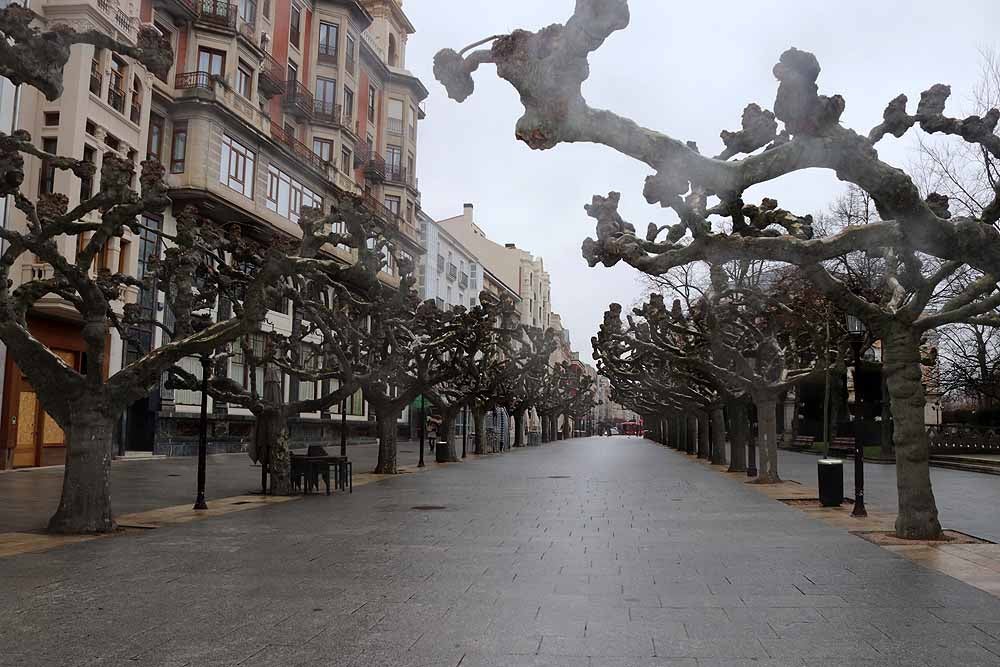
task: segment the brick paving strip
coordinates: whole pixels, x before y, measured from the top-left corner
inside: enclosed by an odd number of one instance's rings
[[[250,510],[301,499],[303,495],[287,496],[241,495],[210,500],[208,510],[193,510],[191,503],[120,515],[115,517],[121,530],[116,533],[101,535],[54,535],[37,532],[12,532],[0,533],[0,558],[30,553],[38,553],[81,542],[110,537],[120,537],[151,529],[155,529]],[[454,464],[440,464],[428,461],[423,469],[413,466],[399,466],[399,475],[377,475],[370,473],[357,473],[353,475],[353,483],[355,487],[396,478],[404,474],[427,471],[436,467]]]
[[[868,507],[868,517],[851,517],[851,503],[846,502],[839,507],[828,508],[806,504],[788,503],[813,518],[847,531],[930,569],[940,572],[1000,598],[1000,544],[986,542],[976,543],[937,542],[919,541],[903,543],[899,540],[886,540],[881,535],[894,530],[895,513],[881,511]],[[746,484],[746,474],[727,472],[727,466],[717,466],[672,449],[675,454],[701,464],[735,481],[743,482],[748,487],[777,501],[794,500],[804,501],[818,498],[818,491],[816,487],[789,480],[773,485]]]

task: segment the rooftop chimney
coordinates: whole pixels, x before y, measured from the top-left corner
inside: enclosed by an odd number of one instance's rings
[[[465,203],[463,210],[463,216],[465,220],[471,223],[473,222],[473,215],[474,205],[471,203]]]
[[[505,246],[506,248],[511,249],[515,249],[516,247],[515,243],[506,243]]]

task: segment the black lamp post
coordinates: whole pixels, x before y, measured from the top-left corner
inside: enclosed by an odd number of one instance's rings
[[[207,448],[207,424],[208,388],[211,359],[207,353],[201,356],[202,369],[201,403],[197,471],[197,495],[193,510],[207,510],[207,506],[205,497]]]
[[[848,314],[846,320],[849,342],[853,352],[855,407],[854,429],[855,449],[854,457],[855,499],[852,516],[857,517],[866,517],[867,513],[864,501],[864,453],[860,422],[863,414],[859,381],[859,374],[862,348],[865,338],[865,326],[861,319],[853,315]]]
[[[418,467],[425,467],[424,455],[425,437],[426,424],[425,405],[426,405],[424,397],[420,396],[418,399],[420,403],[420,415],[419,436],[420,440],[419,445],[419,456]]]
[[[347,454],[347,398],[343,398],[341,404],[341,422],[340,445],[340,456],[346,458]]]

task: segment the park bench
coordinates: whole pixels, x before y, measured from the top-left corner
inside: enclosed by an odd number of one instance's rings
[[[294,489],[302,491],[308,495],[313,489],[318,492],[320,478],[325,484],[326,495],[330,495],[331,487],[331,468],[333,472],[334,488],[338,490],[348,490],[353,494],[353,477],[352,462],[346,457],[328,455],[322,446],[310,446],[305,454],[292,454],[290,458],[291,470],[291,482]]]
[[[853,458],[855,449],[855,444],[854,437],[850,436],[845,437],[842,436],[838,437],[834,437],[828,449],[828,456],[840,456],[844,458]]]
[[[815,443],[815,436],[799,435],[795,435],[792,442],[789,446],[789,449],[796,451],[803,451],[810,448]]]

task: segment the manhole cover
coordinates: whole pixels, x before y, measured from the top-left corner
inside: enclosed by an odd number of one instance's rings
[[[443,510],[446,509],[446,506],[438,505],[419,505],[411,507],[412,510],[425,511]]]

